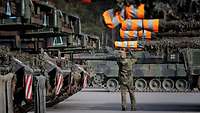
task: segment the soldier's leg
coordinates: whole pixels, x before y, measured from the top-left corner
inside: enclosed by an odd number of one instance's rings
[[[126,95],[127,87],[124,85],[120,85],[121,95],[121,100],[122,104],[121,102],[122,108],[122,110],[125,111],[127,107],[126,106]]]
[[[136,104],[134,92],[133,88],[130,86],[128,86],[128,90],[130,98],[131,105],[131,109],[132,111],[136,110]]]

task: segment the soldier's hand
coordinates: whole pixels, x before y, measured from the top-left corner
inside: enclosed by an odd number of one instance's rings
[[[131,60],[132,64],[134,64],[138,61],[137,60],[136,58],[132,58]]]

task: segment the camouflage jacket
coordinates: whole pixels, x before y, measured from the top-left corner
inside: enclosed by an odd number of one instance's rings
[[[137,59],[120,59],[117,61],[119,68],[119,80],[120,84],[126,84],[131,82],[133,77],[132,74],[132,65],[135,64],[136,60]]]

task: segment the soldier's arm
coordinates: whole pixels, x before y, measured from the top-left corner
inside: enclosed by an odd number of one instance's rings
[[[134,64],[138,61],[137,60],[136,58],[132,58],[131,61],[132,64]]]

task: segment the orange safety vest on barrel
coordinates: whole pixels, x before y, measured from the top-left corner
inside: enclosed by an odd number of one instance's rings
[[[143,19],[144,17],[145,12],[144,8],[144,4],[140,4],[137,8],[133,5],[126,6],[125,9],[126,18],[129,19]]]
[[[125,31],[121,29],[120,30],[120,37],[123,39],[137,39],[138,35],[138,31]]]
[[[158,32],[159,30],[159,19],[144,19],[143,22],[143,29],[148,30],[155,32]]]
[[[125,11],[121,12],[123,11],[119,12],[121,11],[116,12],[115,13],[113,9],[110,9],[106,11],[103,13],[103,19],[105,23],[108,28],[113,29],[117,26],[122,23],[123,19],[122,15],[121,14]]]
[[[159,19],[127,19],[126,21],[122,22],[122,26],[121,29],[127,31],[138,30],[145,29],[143,30],[148,30],[154,32],[158,32],[159,30]]]
[[[131,48],[135,49],[139,48],[143,48],[143,46],[142,45],[137,42],[139,41],[115,41],[114,45],[116,49],[117,48]]]
[[[152,32],[146,30],[134,31],[123,31],[121,28],[120,30],[120,37],[123,39],[139,39],[137,38],[142,39],[146,39],[151,40],[152,36]]]
[[[152,38],[152,32],[150,31],[144,30],[142,30],[138,32],[138,36],[140,39],[144,39],[151,40]]]
[[[123,21],[121,25],[121,29],[125,31],[129,31],[136,30],[137,31],[142,29],[143,28],[143,24],[142,21],[143,23],[142,19],[128,19],[124,21]]]

